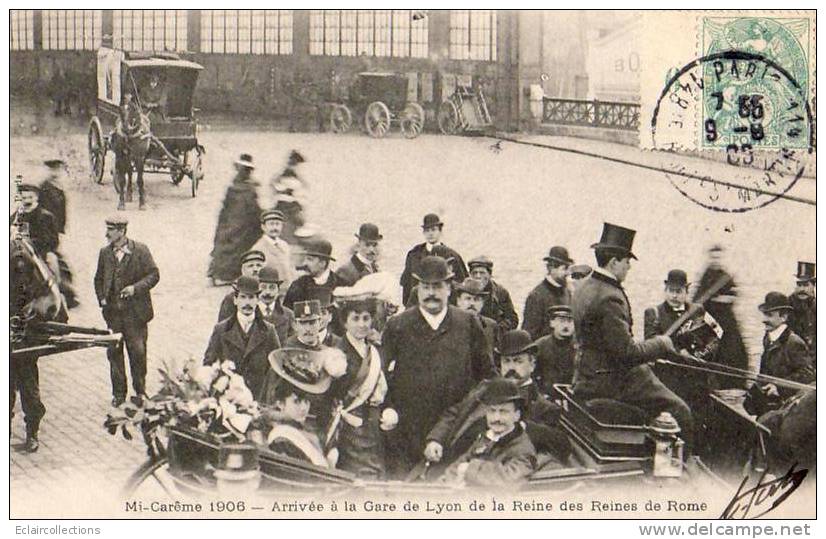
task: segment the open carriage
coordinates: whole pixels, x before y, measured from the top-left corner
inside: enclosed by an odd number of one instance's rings
[[[190,177],[192,197],[196,196],[199,183],[203,178],[202,159],[204,148],[197,140],[197,128],[192,101],[199,73],[203,68],[199,64],[182,59],[174,53],[162,52],[157,53],[129,52],[108,48],[100,48],[97,55],[97,86],[98,90],[95,114],[90,121],[88,131],[88,145],[91,179],[100,184],[103,180],[107,152],[113,149],[113,134],[119,123],[123,121],[128,105],[133,104],[140,115],[148,118],[148,133],[141,135],[151,141],[143,163],[145,172],[169,173],[174,184],[180,183],[184,177]],[[126,102],[126,95],[130,96],[130,103]]]

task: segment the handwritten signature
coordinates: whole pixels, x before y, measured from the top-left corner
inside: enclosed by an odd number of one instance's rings
[[[782,504],[802,483],[808,473],[808,469],[796,470],[797,465],[795,462],[784,476],[766,482],[766,473],[764,472],[756,486],[744,492],[743,490],[750,477],[744,478],[734,496],[722,514],[720,519],[755,519],[765,515]],[[762,510],[760,514],[750,515],[751,510]]]

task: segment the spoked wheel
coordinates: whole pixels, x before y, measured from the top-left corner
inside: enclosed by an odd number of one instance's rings
[[[191,194],[193,198],[196,197],[197,192],[200,183],[203,179],[204,175],[202,160],[202,154],[200,149],[197,147],[187,153],[192,153],[192,166],[191,168],[192,172],[190,177],[191,181]]]
[[[90,169],[90,177],[95,183],[102,184],[105,165],[106,144],[104,140],[100,123],[97,117],[93,117],[89,124],[88,137],[88,145]]]
[[[437,116],[437,120],[440,131],[444,134],[449,135],[455,134],[458,130],[459,126],[459,113],[457,107],[452,101],[446,100],[440,105]]]
[[[340,104],[335,104],[332,109],[330,116],[330,130],[335,133],[345,133],[350,129],[352,122],[352,114],[347,106]]]
[[[425,112],[421,105],[417,103],[408,103],[402,113],[402,117],[400,123],[400,127],[403,134],[406,138],[416,138],[422,132],[425,121]]]
[[[169,462],[165,457],[157,460],[149,460],[130,476],[123,490],[123,494],[129,499],[151,499],[162,500],[167,499],[180,500],[184,497],[169,469]]]
[[[389,130],[391,119],[390,111],[386,105],[379,101],[371,103],[367,108],[365,114],[365,127],[370,136],[377,138],[383,138]]]
[[[173,167],[170,172],[171,180],[174,185],[178,186],[185,176],[183,168]],[[176,150],[175,156],[182,160],[183,165],[186,166],[188,159],[188,152],[184,152],[182,154]]]

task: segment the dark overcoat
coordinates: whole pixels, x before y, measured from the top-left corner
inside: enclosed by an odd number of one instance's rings
[[[19,223],[24,223],[28,225],[29,235],[32,245],[38,255],[42,258],[49,252],[56,253],[59,243],[59,238],[54,215],[39,205],[29,212],[22,212],[18,210],[11,216],[10,223],[17,221]]]
[[[115,273],[119,263],[110,244],[100,250],[97,268],[94,280],[94,286],[99,304],[108,303],[103,308],[103,317],[109,324],[113,319],[111,315],[121,314],[114,319],[128,320],[137,324],[147,324],[154,316],[153,306],[150,291],[159,281],[159,271],[147,246],[129,238],[126,243],[128,252],[119,264],[123,265],[121,275],[121,290],[116,290]],[[118,298],[122,288],[130,285],[134,287],[134,295],[130,298],[122,300]]]
[[[326,289],[332,297],[332,293],[334,289],[340,286],[345,286],[337,274],[331,271],[326,282],[319,285],[315,281],[311,275],[307,274],[301,276],[292,282],[284,296],[283,303],[285,308],[292,310],[296,301],[305,301],[318,298],[317,289]]]
[[[451,481],[456,476],[459,464],[468,463],[464,478],[465,483],[472,486],[482,486],[498,488],[515,487],[527,480],[537,468],[537,456],[536,451],[528,435],[518,423],[515,429],[495,442],[490,442],[483,432],[465,453],[455,460],[447,470],[444,477],[445,481]]]
[[[537,349],[536,359],[537,363],[535,374],[541,389],[548,395],[555,395],[553,384],[571,384],[573,379],[575,364],[576,347],[574,338],[558,339],[552,334],[543,337],[536,341]]]
[[[647,339],[659,335],[664,335],[674,322],[680,318],[685,312],[696,308],[696,313],[690,318],[694,319],[704,317],[705,311],[701,306],[686,302],[685,311],[677,312],[665,301],[654,307],[647,308],[644,313],[644,338]]]
[[[255,182],[236,176],[226,193],[218,220],[208,276],[214,279],[225,281],[232,281],[240,275],[241,256],[252,247],[261,235],[259,219],[260,208],[259,208]]]
[[[349,261],[338,268],[335,272],[342,286],[352,286],[361,278],[374,272],[375,271],[368,266],[354,254]]]
[[[804,340],[809,348],[812,352],[816,351],[816,298],[801,299],[798,295],[792,294],[789,297],[793,309],[788,324],[792,331]]]
[[[500,327],[502,333],[514,329],[518,328],[518,316],[514,308],[509,292],[502,286],[492,279],[484,289],[488,294],[481,312],[482,315],[495,320]]]
[[[433,255],[440,256],[450,261],[449,265],[454,274],[453,280],[457,282],[461,282],[469,275],[464,261],[459,253],[453,249],[443,244],[438,244],[434,246],[432,252],[427,252],[426,243],[422,243],[415,246],[407,253],[403,272],[400,279],[400,283],[402,287],[402,301],[404,305],[410,305],[410,295],[417,283],[413,275],[416,271],[420,263],[425,257]]]
[[[809,351],[803,339],[793,332],[788,326],[776,341],[770,342],[766,334],[763,340],[764,351],[761,356],[760,373],[806,384],[815,381],[816,377],[809,355]],[[788,388],[778,387],[778,391],[783,398],[787,398],[795,394],[797,390]]]
[[[550,283],[547,279],[543,279],[529,294],[526,299],[523,317],[522,328],[530,333],[532,339],[536,340],[550,333],[550,317],[548,313],[548,308],[555,305],[571,305],[571,291],[564,285],[556,286]]]
[[[66,208],[66,197],[63,189],[51,181],[44,181],[40,188],[39,203],[41,207],[51,213],[54,217],[55,231],[59,234],[65,233],[66,217],[67,213]]]

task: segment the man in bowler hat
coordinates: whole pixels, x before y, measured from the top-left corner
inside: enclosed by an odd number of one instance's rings
[[[284,308],[281,302],[281,298],[280,289],[282,282],[276,269],[270,266],[264,266],[258,274],[260,289],[258,308],[264,319],[272,324],[275,328],[280,342],[285,342],[288,337],[292,334],[293,328],[293,315],[292,311]]]
[[[145,394],[145,381],[147,365],[146,355],[149,323],[154,315],[150,291],[159,281],[159,271],[147,246],[127,237],[127,219],[119,214],[106,219],[106,238],[109,244],[100,250],[97,269],[94,279],[94,287],[103,316],[109,328],[122,334],[123,339],[117,346],[106,349],[109,361],[113,396],[112,406],[118,407],[125,402],[127,390],[123,348],[125,342],[129,358],[131,378],[136,402],[140,405]]]
[[[529,332],[534,340],[538,339],[548,334],[550,330],[548,309],[552,306],[571,304],[571,292],[567,285],[567,278],[568,270],[573,261],[570,257],[566,248],[561,246],[554,246],[549,251],[548,255],[544,259],[546,266],[546,276],[529,294],[526,299],[523,317],[522,328]]]
[[[241,257],[241,276],[244,276],[257,278],[261,270],[264,266],[266,258],[263,252],[256,250],[251,250],[244,253]],[[219,308],[218,322],[235,315],[237,311],[236,302],[236,293],[237,281],[232,284],[232,289],[224,297]]]
[[[793,309],[789,321],[789,327],[806,342],[813,355],[816,351],[816,263],[799,261],[796,277],[796,286],[793,293],[789,298]]]
[[[379,249],[380,243],[383,238],[379,231],[378,226],[372,223],[365,223],[360,226],[356,237],[358,240],[356,251],[347,262],[338,268],[335,272],[343,286],[352,286],[362,277],[378,271],[377,261],[380,253]]]
[[[482,255],[471,259],[468,263],[470,276],[481,281],[484,290],[488,295],[482,310],[481,314],[496,321],[503,333],[518,327],[518,316],[514,308],[509,292],[498,282],[492,278],[494,264],[492,260],[486,256]]]
[[[287,291],[283,301],[284,306],[289,309],[293,309],[295,303],[299,301],[307,301],[318,298],[314,295],[315,289],[322,288],[328,291],[331,297],[333,289],[343,285],[340,278],[330,269],[330,263],[336,260],[332,255],[332,243],[322,238],[312,238],[306,242],[303,264],[308,273],[295,279]]]

